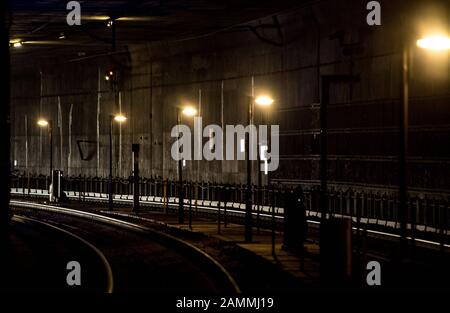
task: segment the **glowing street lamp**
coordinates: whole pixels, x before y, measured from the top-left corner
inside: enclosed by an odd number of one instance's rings
[[[435,51],[442,51],[449,50],[450,48],[450,37],[443,35],[431,35],[433,36],[428,36],[417,40],[416,42],[417,46],[423,49]]]
[[[185,107],[182,111],[182,113],[183,115],[191,117],[196,115],[197,114],[197,110],[193,107],[187,106],[189,107]]]
[[[23,41],[20,39],[19,39],[15,38],[17,39],[12,39],[9,41],[10,47],[17,48],[21,48],[23,45]]]
[[[272,105],[274,101],[271,97],[263,95],[264,96],[260,96],[255,99],[255,103],[260,106],[268,106]]]
[[[114,120],[119,123],[124,123],[127,119],[127,117],[121,114],[118,114],[114,116]]]
[[[402,84],[401,95],[402,99],[401,116],[400,148],[399,159],[399,203],[400,223],[401,245],[402,253],[406,251],[407,243],[406,235],[407,229],[408,194],[407,185],[407,166],[406,162],[408,150],[408,130],[409,118],[408,114],[409,108],[409,79],[410,51],[411,47],[410,43],[407,39],[403,45],[402,58]],[[440,34],[433,34],[416,40],[416,44],[418,47],[429,51],[438,53],[450,50],[450,39],[448,36]]]
[[[49,154],[50,160],[50,175],[49,177],[51,181],[53,166],[53,139],[52,122],[53,121],[41,118],[37,121],[37,124],[38,126],[43,128],[47,127],[50,139],[50,150]]]
[[[180,159],[178,162],[178,170],[179,198],[179,214],[178,219],[180,224],[184,224],[184,198],[183,181],[183,177],[182,173],[183,165],[185,165],[185,160]],[[178,128],[181,124],[181,121],[182,115],[189,117],[197,116],[198,110],[191,106],[186,106],[184,107],[177,107],[177,122]],[[180,137],[180,133],[178,130],[179,135]]]
[[[113,210],[113,194],[112,189],[113,163],[112,143],[113,123],[114,121],[120,124],[125,123],[127,119],[126,115],[125,117],[122,113],[121,113],[114,115],[110,115],[110,122],[109,143],[109,194],[109,210]]]
[[[49,125],[49,121],[48,121],[44,119],[39,119],[37,123],[39,125],[37,126],[43,127],[47,127]]]
[[[257,97],[256,96],[255,102],[258,106],[263,107],[269,107],[274,103],[274,99],[271,97],[267,95],[261,95]],[[258,168],[258,193],[257,198],[258,196],[257,215],[257,230],[259,234],[260,204],[259,206],[261,193],[260,192],[262,184],[262,174],[260,169]],[[265,156],[265,152],[268,149],[267,142],[266,145],[261,145],[259,146],[260,152],[257,156],[258,162],[258,167],[261,163],[261,155]],[[268,175],[268,162],[264,157],[264,171],[265,175]],[[265,124],[264,120],[264,116],[262,114],[262,124]]]
[[[246,149],[247,169],[247,186],[246,190],[245,213],[245,242],[252,242],[252,208],[253,204],[252,199],[252,180],[251,178],[252,174],[252,170],[250,156],[250,132],[246,136],[246,144],[245,151]],[[249,97],[248,106],[248,124],[249,126],[253,124],[253,109],[255,104],[261,107],[269,107],[274,103],[274,99],[266,95],[262,95],[257,97]],[[258,170],[258,184],[260,187],[261,181],[261,174]],[[258,220],[259,218],[259,212],[258,214]],[[258,156],[259,161],[259,153]]]

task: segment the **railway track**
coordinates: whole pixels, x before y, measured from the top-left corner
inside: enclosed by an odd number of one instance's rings
[[[127,278],[122,274],[116,274],[115,268],[120,272],[129,267],[128,260],[136,258],[140,251],[151,250],[152,247],[141,246],[137,243],[150,239],[155,242],[153,244],[171,247],[188,254],[191,260],[187,262],[195,266],[189,271],[196,273],[197,277],[207,277],[206,282],[197,283],[198,291],[218,292],[222,290],[239,292],[239,288],[224,268],[214,260],[189,244],[169,235],[160,233],[152,229],[135,223],[139,223],[134,215],[126,216],[103,215],[90,212],[64,208],[56,206],[12,200],[11,205],[22,214],[25,211],[57,226],[74,230],[78,233],[96,243],[111,261],[114,273],[118,281],[118,290],[148,290],[141,278],[146,277],[143,281],[151,281],[155,280],[151,273],[143,276],[136,272],[131,275],[137,277],[137,280]],[[419,280],[427,284],[431,283],[430,277],[448,277],[447,273],[436,274],[440,271],[442,260],[440,252],[442,244],[428,240],[414,240],[415,254],[414,262],[407,268],[395,260],[398,247],[399,235],[381,231],[366,229],[359,229],[354,226],[353,231],[364,235],[360,238],[355,238],[356,242],[361,239],[363,243],[355,249],[355,269],[361,267],[364,271],[366,260],[379,260],[389,272],[389,276],[394,277],[400,271],[423,273],[425,274]],[[184,273],[173,274],[169,280],[173,283],[152,290],[163,290],[172,291],[177,282],[189,279]],[[310,219],[310,240],[318,240],[319,223]],[[120,251],[130,250],[135,251],[125,260],[121,259]],[[139,269],[142,273],[147,266],[132,264],[133,269]],[[173,258],[168,260],[160,260],[159,263],[175,262]],[[166,279],[156,274],[156,280],[161,281]],[[182,286],[175,291],[182,291],[188,286]],[[162,249],[156,255],[167,254]],[[432,276],[426,277],[426,273],[433,273]],[[449,249],[448,245],[444,245],[445,251]],[[174,268],[186,267],[180,264]],[[115,231],[117,234],[108,239]],[[138,289],[129,289],[136,285]],[[411,286],[416,284],[411,280]],[[95,228],[95,235],[91,232]],[[389,284],[395,286],[396,282]],[[157,274],[162,271],[157,269]],[[437,285],[442,286],[443,282]],[[91,240],[89,236],[94,236]],[[412,242],[412,238],[408,239]]]
[[[229,273],[214,259],[199,249],[179,239],[143,226],[92,213],[39,204],[15,201],[10,201],[15,213],[36,218],[48,225],[73,233],[88,240],[96,246],[104,255],[111,265],[111,270],[114,275],[114,291],[121,292],[137,291],[204,292],[215,294],[224,293],[240,293],[239,288]]]
[[[114,281],[111,267],[106,257],[95,245],[71,231],[27,216],[15,215],[11,223],[11,233],[6,250],[6,257],[3,257],[1,271],[3,271],[1,288],[5,291],[38,291],[91,292],[112,293],[114,286]],[[69,286],[66,279],[68,273],[67,266],[70,261],[77,261],[85,267],[80,285]]]

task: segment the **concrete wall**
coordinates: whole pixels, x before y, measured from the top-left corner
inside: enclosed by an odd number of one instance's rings
[[[401,1],[382,1],[382,26],[369,27],[366,23],[366,1],[325,1],[279,15],[281,33],[275,28],[257,29],[263,37],[284,45],[278,46],[261,41],[251,32],[244,28],[190,40],[129,46],[127,54],[94,58],[69,63],[54,57],[59,64],[49,64],[33,57],[26,61],[17,59],[14,64],[13,97],[13,130],[12,157],[18,170],[39,173],[48,173],[48,134],[35,126],[38,115],[54,120],[54,153],[55,167],[60,168],[70,175],[90,175],[107,176],[109,115],[120,110],[130,118],[123,126],[114,125],[114,173],[118,176],[128,176],[131,170],[131,143],[141,143],[141,172],[143,176],[177,177],[176,162],[170,158],[170,148],[174,140],[169,134],[176,121],[176,106],[187,101],[201,107],[204,124],[246,124],[246,99],[252,92],[252,80],[255,94],[267,91],[277,100],[272,109],[264,114],[265,121],[280,125],[280,169],[270,174],[272,180],[313,182],[318,180],[319,139],[320,76],[336,74],[360,75],[360,83],[336,83],[331,86],[329,114],[329,180],[347,184],[393,185],[397,183],[397,166],[400,98],[401,28],[399,23],[402,10]],[[448,189],[450,176],[449,87],[450,81],[448,55],[438,58],[412,47],[412,64],[410,118],[409,184],[419,188]],[[186,179],[226,182],[245,182],[245,161],[190,161],[185,168]],[[121,79],[116,89],[102,78],[109,68],[121,69]],[[81,160],[77,145],[80,140],[89,142],[82,145],[91,155],[91,160]],[[252,25],[274,23],[271,16]],[[257,111],[255,115],[257,124],[262,121],[262,113]]]

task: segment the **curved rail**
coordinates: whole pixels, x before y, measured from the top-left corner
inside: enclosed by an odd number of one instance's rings
[[[27,222],[32,223],[39,224],[48,228],[55,230],[73,238],[81,242],[95,253],[101,260],[105,269],[107,278],[107,284],[106,293],[112,293],[114,288],[114,282],[112,270],[110,265],[108,261],[102,252],[96,247],[92,244],[86,240],[75,234],[66,230],[45,222],[32,218],[19,215],[14,215],[13,219],[17,222],[26,224]]]
[[[165,233],[157,231],[148,227],[109,217],[98,214],[71,209],[58,207],[56,206],[11,200],[10,205],[15,207],[38,210],[73,216],[111,225],[147,235],[151,235],[169,244],[175,245],[180,249],[194,257],[198,261],[206,266],[208,266],[219,280],[226,284],[229,289],[236,293],[241,293],[239,286],[234,279],[224,267],[216,260],[208,254],[191,244],[183,240]]]

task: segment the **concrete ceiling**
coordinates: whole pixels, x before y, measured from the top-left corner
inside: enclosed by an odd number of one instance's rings
[[[116,45],[118,50],[130,44],[170,40],[181,40],[222,31],[232,30],[233,26],[277,13],[305,3],[301,0],[231,0],[227,1],[211,0],[141,0],[125,1],[121,0],[87,1],[80,1],[82,13],[82,26],[69,26],[66,21],[66,17],[69,11],[65,9],[68,1],[54,0],[10,0],[12,14],[11,39],[19,39],[25,43],[22,48],[12,49],[12,56],[35,54],[58,54],[70,57],[110,52],[112,48],[112,28],[107,26],[107,17],[117,18],[116,23]],[[59,39],[63,33],[65,38]]]

